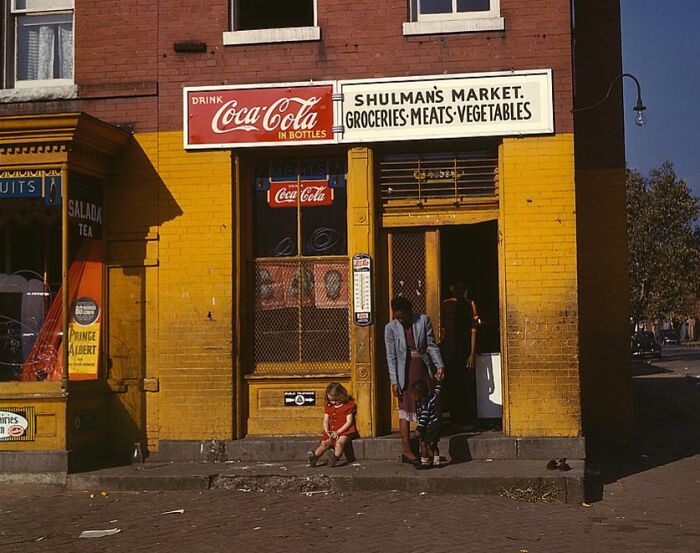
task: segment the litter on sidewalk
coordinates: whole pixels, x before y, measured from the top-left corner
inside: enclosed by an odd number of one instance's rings
[[[121,532],[121,529],[117,528],[111,528],[113,529],[99,530],[90,530],[81,532],[79,538],[100,538],[117,534]]]

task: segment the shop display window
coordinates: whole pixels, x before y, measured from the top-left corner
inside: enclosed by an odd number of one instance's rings
[[[101,190],[98,184],[72,178],[68,211],[68,336],[65,340],[64,325],[62,266],[62,178],[59,172],[29,172],[0,175],[0,381],[60,381],[64,375],[64,359],[67,354],[69,379],[97,378],[101,338],[103,271],[101,226],[102,222]]]
[[[300,363],[326,371],[349,360],[349,341],[346,172],[344,159],[322,158],[291,158],[260,161],[254,168],[254,239],[256,304],[255,315],[255,364],[258,371],[298,368]]]

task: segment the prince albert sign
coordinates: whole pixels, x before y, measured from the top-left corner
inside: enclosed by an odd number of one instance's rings
[[[549,69],[540,70],[380,79],[211,87],[185,87],[183,96],[184,144],[185,149],[201,149],[296,144],[327,144],[492,136],[512,136],[554,133],[553,112],[552,73]]]

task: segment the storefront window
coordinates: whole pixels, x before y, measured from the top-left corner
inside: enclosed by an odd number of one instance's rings
[[[25,172],[7,172],[0,174],[0,381],[35,380],[46,380],[60,361],[58,348],[61,332],[61,312],[51,308],[60,297],[61,275],[61,232],[60,177],[58,173]]]
[[[0,179],[0,381],[59,381],[64,375],[64,357],[67,353],[69,378],[73,380],[96,378],[98,374],[101,334],[103,271],[102,248],[102,211],[101,188],[98,184],[72,176],[68,209],[68,306],[69,320],[67,341],[63,333],[62,252],[62,177],[60,171],[6,173]]]
[[[347,211],[345,164],[343,159],[323,158],[293,158],[261,161],[254,168],[255,194],[254,204],[256,308],[255,315],[255,358],[256,370],[292,369],[300,363],[313,365],[320,370],[332,369],[334,363],[349,362],[348,274],[346,209]]]

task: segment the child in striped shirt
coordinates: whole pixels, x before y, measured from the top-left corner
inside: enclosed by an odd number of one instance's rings
[[[418,423],[417,430],[420,437],[420,453],[421,457],[420,464],[416,466],[419,471],[441,466],[441,460],[438,446],[442,417],[440,403],[441,383],[437,383],[431,392],[426,382],[422,380],[417,382],[410,388],[416,402],[416,411]]]

